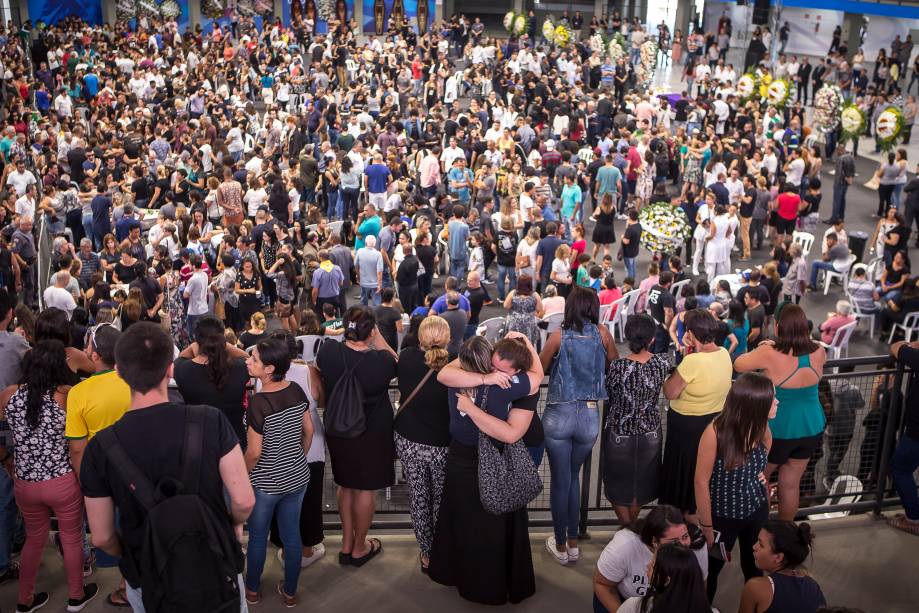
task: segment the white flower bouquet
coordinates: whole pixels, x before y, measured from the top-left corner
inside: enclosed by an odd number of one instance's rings
[[[181,8],[175,0],[165,0],[160,6],[160,13],[163,18],[167,20],[176,20],[181,14]]]
[[[653,79],[655,67],[656,67],[658,46],[656,42],[652,40],[648,40],[642,44],[639,50],[639,63],[636,69],[636,74],[637,84],[640,88],[645,89],[650,85]]]
[[[904,123],[904,119],[901,111],[897,107],[889,106],[879,115],[875,126],[876,134],[880,148],[884,151],[890,150],[894,145],[896,140],[901,134]]]
[[[784,78],[779,78],[774,80],[767,86],[765,98],[768,104],[782,110],[792,99],[795,92],[795,87],[793,83]]]
[[[516,15],[513,24],[513,34],[517,36],[521,36],[527,32],[529,21],[528,17],[525,14],[521,13]]]
[[[671,253],[683,245],[691,234],[691,230],[688,218],[682,209],[674,206],[668,202],[656,202],[643,207],[639,213],[639,219],[642,228],[641,243],[645,248],[652,252]]]
[[[820,132],[825,134],[833,131],[840,125],[840,118],[844,101],[842,95],[840,88],[834,84],[826,84],[814,95],[814,117],[813,115],[814,127]]]
[[[512,9],[504,15],[503,21],[503,25],[506,31],[510,33],[513,29],[513,25],[516,14]]]
[[[840,115],[840,120],[842,132],[840,142],[844,142],[857,139],[865,132],[867,125],[867,118],[865,112],[855,104],[851,102],[844,106]]]
[[[610,58],[614,63],[625,56],[625,52],[618,40],[614,38],[609,41],[608,48],[608,54]]]
[[[747,73],[739,77],[736,88],[738,94],[741,99],[745,101],[751,99],[755,94],[757,90],[756,77],[752,73]]]
[[[601,34],[597,33],[592,36],[588,39],[588,44],[592,52],[597,53],[602,55],[606,48],[606,44]]]
[[[542,32],[543,36],[547,41],[551,42],[555,42],[555,27],[551,19],[552,18],[547,17],[543,24]]]
[[[137,16],[137,8],[134,0],[118,0],[116,4],[116,19],[120,21],[127,21]]]
[[[137,16],[155,17],[159,17],[160,13],[159,5],[153,0],[138,0],[137,5]]]

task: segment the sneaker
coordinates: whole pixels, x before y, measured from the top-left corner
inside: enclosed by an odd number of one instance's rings
[[[81,611],[98,593],[98,586],[94,583],[89,583],[84,585],[84,596],[80,599],[68,599],[68,605],[66,610],[70,613],[75,613]]]
[[[579,547],[567,547],[568,558],[569,562],[574,562],[578,561],[580,553],[579,551]]]
[[[326,551],[325,546],[321,543],[313,546],[313,554],[310,556],[301,556],[301,568],[306,568],[315,563],[325,555]],[[283,565],[284,559],[283,549],[279,549],[277,553],[277,558]]]
[[[546,539],[545,544],[546,550],[552,555],[556,562],[562,565],[567,565],[569,561],[569,556],[567,552],[559,552],[556,547],[556,540],[554,536],[551,536]]]
[[[628,216],[623,214],[617,214],[616,217],[617,220],[624,220],[628,219]]]
[[[45,592],[34,593],[32,603],[33,604],[29,605],[18,603],[16,607],[17,613],[30,613],[37,610],[46,605],[49,601],[49,595]]]
[[[248,605],[255,605],[259,603],[261,599],[259,592],[251,591],[247,589],[245,591],[245,599]]]
[[[7,568],[0,576],[0,585],[4,584],[11,581],[19,579],[19,571],[20,567],[18,562],[11,562]]]
[[[297,605],[298,601],[296,596],[292,596],[285,593],[283,587],[283,581],[279,581],[277,585],[277,591],[281,596],[282,602],[286,608],[292,608]]]

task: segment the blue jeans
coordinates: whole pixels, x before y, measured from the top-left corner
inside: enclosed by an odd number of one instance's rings
[[[527,449],[537,469],[539,468],[543,459],[545,451],[545,444],[544,442],[534,447],[528,447]]]
[[[301,569],[302,547],[299,528],[299,520],[302,503],[306,488],[284,494],[268,494],[254,487],[256,502],[248,521],[249,538],[247,552],[245,585],[248,590],[258,592],[267,551],[267,547],[272,516],[276,513],[280,538],[283,544],[284,560],[284,592],[291,596],[296,594],[298,581]]]
[[[848,187],[848,184],[842,183],[844,184],[834,184],[833,190],[832,207],[832,212],[831,219],[844,219],[846,202],[845,200]]]
[[[582,465],[590,454],[599,433],[599,413],[596,402],[579,401],[547,405],[542,419],[545,435],[545,444],[550,466],[551,481],[550,492],[550,505],[556,542],[563,543],[568,539],[578,538],[578,530],[580,495],[580,482],[579,473]]]
[[[626,276],[632,278],[633,280],[636,279],[636,258],[623,257],[623,260],[626,271]]]
[[[497,286],[499,298],[502,302],[506,297],[505,288],[505,277],[507,277],[510,289],[515,289],[517,281],[515,266],[506,266],[499,264],[497,265],[498,271]]]
[[[132,609],[133,613],[146,613],[142,598],[142,588],[131,588],[130,584],[126,584],[126,597]],[[248,606],[245,597],[244,583],[242,575],[240,573],[238,580],[240,587],[240,613],[248,613]]]
[[[810,286],[815,287],[817,282],[817,275],[820,270],[837,272],[831,262],[816,261],[811,264],[810,282]]]
[[[466,272],[468,264],[468,260],[465,259],[461,260],[457,260],[451,257],[450,260],[450,275],[456,278],[461,284],[465,280]]]
[[[381,293],[376,291],[376,287],[365,287],[361,286],[360,303],[365,306],[370,304],[372,302],[374,306],[379,306],[381,303]]]
[[[892,203],[895,208],[899,211],[901,208],[901,201],[903,189],[905,184],[901,183],[899,184],[895,184],[892,196]]]
[[[327,193],[327,216],[329,220],[342,219],[342,208],[338,190],[330,189]]]
[[[0,574],[4,573],[9,567],[11,560],[11,550],[14,538],[16,536],[19,513],[15,500],[13,490],[13,481],[4,468],[0,467]]]
[[[891,465],[891,476],[904,508],[907,518],[914,521],[919,521],[919,496],[913,475],[919,464],[919,441],[904,433],[900,439],[894,452]]]
[[[358,200],[360,192],[359,188],[341,188],[340,193],[342,213],[343,218],[348,218],[355,220],[358,213]]]
[[[195,328],[196,324],[205,314],[200,315],[196,315],[186,314],[186,325],[188,334],[190,339],[194,342],[195,336]]]

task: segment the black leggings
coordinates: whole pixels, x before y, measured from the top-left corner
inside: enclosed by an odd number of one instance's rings
[[[721,533],[720,542],[724,543],[726,551],[730,552],[734,546],[735,542],[739,540],[741,565],[745,581],[762,574],[755,565],[752,548],[758,537],[758,533],[768,518],[768,504],[764,504],[750,516],[744,519],[734,519],[713,517],[713,528]],[[717,578],[726,562],[709,556],[709,571],[707,581],[707,593],[710,603],[714,600],[717,589]]]

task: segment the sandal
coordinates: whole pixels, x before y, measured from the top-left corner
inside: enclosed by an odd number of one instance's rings
[[[131,608],[131,606],[127,599],[125,590],[122,588],[118,588],[107,596],[106,601],[107,604],[113,607],[122,608]]]
[[[427,567],[424,563],[423,558],[423,554],[419,553],[419,561],[421,573],[427,575],[429,572],[429,564]]]
[[[339,564],[343,566],[350,565],[352,561],[352,557],[351,553],[339,552],[338,556],[338,560]]]
[[[370,538],[371,550],[366,554],[358,558],[352,556],[351,561],[351,565],[357,567],[361,567],[379,554],[383,548],[381,541],[376,538]]]
[[[903,513],[899,513],[894,516],[887,518],[887,522],[890,526],[908,533],[919,536],[919,522],[909,520]]]

